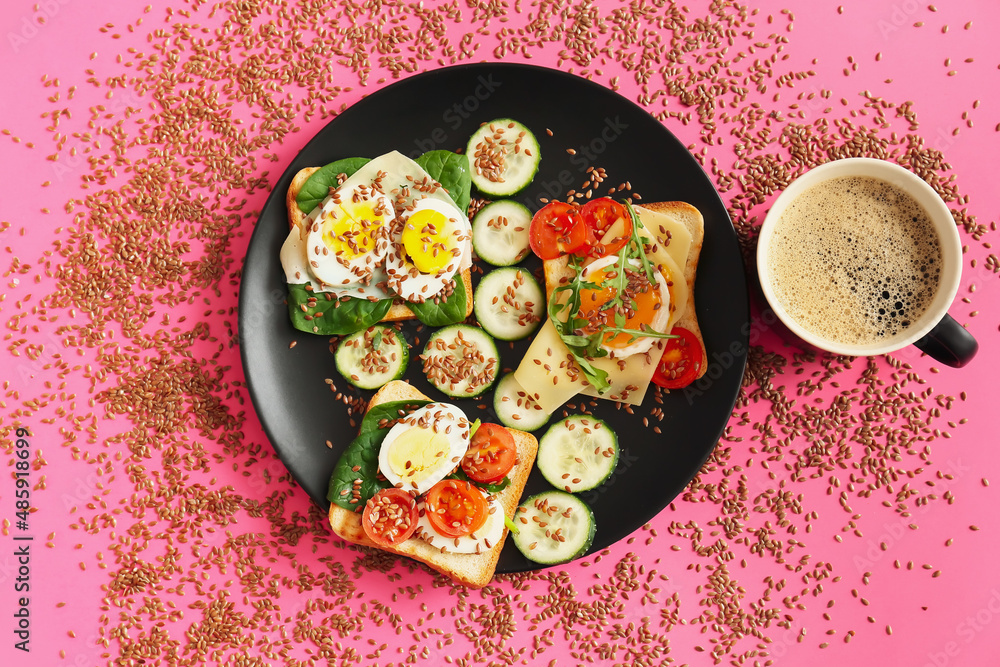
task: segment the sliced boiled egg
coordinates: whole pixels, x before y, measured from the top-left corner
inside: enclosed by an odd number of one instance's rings
[[[370,284],[376,268],[382,263],[388,248],[388,227],[395,214],[391,199],[371,186],[357,185],[346,191],[338,190],[335,196],[328,198],[310,225],[306,241],[306,258],[313,275],[325,284],[338,287]]]
[[[415,201],[411,210],[404,211],[395,226],[391,245],[386,256],[386,269],[389,287],[407,301],[422,301],[442,293],[448,284],[465,264],[466,258],[471,256],[471,226],[467,218],[455,205],[436,198],[427,197]]]
[[[661,333],[665,332],[670,316],[670,292],[661,271],[653,270],[655,281],[651,284],[644,273],[640,260],[629,260],[629,268],[626,273],[624,306],[619,309],[625,317],[623,328],[639,332],[648,328]],[[595,261],[584,269],[581,277],[586,281],[595,284],[599,289],[583,289],[580,293],[581,301],[580,316],[592,322],[595,328],[615,326],[615,310],[605,305],[617,295],[621,268],[618,264],[618,256],[610,255]],[[614,331],[606,333],[601,346],[617,359],[648,352],[653,345],[655,338]]]
[[[379,453],[379,471],[392,484],[405,490],[422,494],[453,471],[460,463],[469,447],[470,424],[464,413],[457,407],[444,403],[431,403],[400,419],[389,431],[382,443]]]
[[[468,554],[485,552],[500,542],[503,538],[503,533],[505,526],[503,507],[499,501],[488,497],[489,512],[484,524],[476,531],[468,535],[457,537],[450,537],[439,534],[435,529],[426,515],[426,506],[422,501],[418,505],[419,516],[415,535],[435,547],[442,548],[448,552]]]

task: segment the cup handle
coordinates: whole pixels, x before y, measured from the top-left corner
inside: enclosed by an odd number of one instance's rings
[[[978,343],[974,337],[949,314],[945,314],[944,318],[927,334],[922,338],[914,343],[916,347],[936,360],[951,367],[961,368],[971,361],[978,351]]]

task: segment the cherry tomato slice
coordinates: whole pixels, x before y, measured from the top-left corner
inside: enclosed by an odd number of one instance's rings
[[[415,498],[406,491],[396,488],[388,488],[378,492],[366,504],[362,518],[362,524],[365,534],[379,546],[394,546],[403,542],[413,535],[417,527],[418,512]]]
[[[627,244],[631,237],[633,224],[630,214],[624,205],[608,197],[602,197],[588,202],[580,208],[580,214],[585,223],[593,231],[596,241],[591,253],[596,256],[603,256],[616,253]],[[601,243],[601,239],[613,228],[616,234],[605,243]]]
[[[483,483],[490,483],[500,481],[515,465],[517,456],[516,446],[513,437],[507,429],[497,424],[489,423],[481,423],[471,441],[470,446],[461,464],[462,469],[471,480]]]
[[[428,492],[425,499],[426,516],[436,532],[444,536],[453,538],[468,535],[482,527],[488,515],[489,507],[486,497],[479,489],[470,482],[462,480],[446,479],[435,484]]]
[[[595,239],[591,230],[583,221],[577,208],[573,205],[561,202],[551,202],[541,209],[533,216],[529,231],[529,244],[533,252],[541,259],[555,259],[563,255],[577,252],[593,245]]]
[[[704,357],[701,345],[695,335],[687,329],[680,327],[674,327],[671,331],[677,338],[667,339],[663,354],[656,370],[652,378],[653,382],[662,387],[669,389],[676,389],[688,386],[697,377],[704,362]]]

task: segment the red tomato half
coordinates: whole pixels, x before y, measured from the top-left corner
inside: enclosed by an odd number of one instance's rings
[[[368,537],[379,546],[395,546],[409,538],[416,531],[418,515],[415,498],[402,489],[388,488],[380,491],[368,501],[363,512],[362,521],[363,530]]]
[[[529,244],[533,252],[541,259],[555,259],[563,255],[577,252],[591,246],[595,241],[592,231],[583,221],[577,208],[573,205],[561,202],[551,202],[541,209],[533,216],[529,230]]]
[[[693,333],[681,327],[674,327],[670,333],[678,337],[666,340],[666,345],[658,366],[652,378],[653,382],[662,387],[669,389],[676,389],[686,387],[697,377],[704,362],[704,357],[701,345]]]
[[[461,464],[462,469],[471,480],[483,483],[490,483],[499,481],[512,469],[516,462],[517,454],[514,439],[507,429],[497,424],[489,423],[481,423],[471,441],[470,446]]]
[[[597,242],[593,248],[595,256],[603,256],[617,253],[631,239],[633,223],[626,206],[608,197],[603,197],[587,202],[580,210],[580,214],[586,225],[591,228]],[[607,243],[599,243],[606,233],[613,229],[615,233],[613,238],[607,240]]]
[[[428,492],[425,499],[426,516],[436,532],[447,537],[458,537],[471,534],[483,526],[488,515],[489,507],[486,497],[479,489],[470,482],[462,480],[445,479],[435,484]]]

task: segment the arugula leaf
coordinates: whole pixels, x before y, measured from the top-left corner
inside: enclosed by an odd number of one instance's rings
[[[569,350],[589,383],[600,393],[611,387],[607,379],[607,372],[595,367],[588,359],[607,355],[607,351],[599,346],[603,335],[600,331],[587,337],[575,332],[586,325],[589,321],[577,317],[581,304],[581,290],[586,289],[596,289],[597,285],[581,279],[582,267],[580,259],[574,255],[570,255],[569,263],[576,276],[568,284],[559,286],[554,289],[548,303],[548,314],[558,335]],[[565,319],[560,316],[563,311],[569,311]],[[566,299],[559,298],[561,294],[568,294]]]
[[[456,276],[456,286],[452,294],[446,299],[436,302],[431,298],[421,303],[410,303],[406,304],[419,320],[428,326],[439,327],[457,323],[465,319],[467,307],[467,298],[466,291],[459,276]]]
[[[337,188],[338,182],[338,175],[344,173],[349,177],[370,161],[369,158],[356,157],[340,159],[321,168],[310,176],[303,185],[298,194],[296,200],[300,210],[307,215],[324,199],[328,196],[331,187]]]
[[[289,292],[288,302],[290,319],[295,328],[302,331],[322,335],[344,335],[365,329],[381,321],[391,307],[393,301],[389,298],[374,302],[360,298],[352,298],[342,301],[333,296],[329,301],[325,294],[306,289],[306,284],[288,284]],[[317,300],[311,306],[309,300],[313,296]],[[306,306],[306,311],[302,311],[302,306]]]
[[[435,150],[425,153],[417,158],[415,162],[431,175],[436,181],[442,185],[455,203],[463,213],[467,213],[471,196],[471,175],[467,156],[444,150]]]
[[[391,427],[380,426],[380,422],[387,420],[394,421],[400,417],[400,411],[407,414],[431,401],[420,400],[388,402],[378,405],[369,410],[362,421],[358,436],[348,445],[334,468],[328,489],[327,500],[341,507],[353,511],[360,511],[371,497],[380,490],[391,486],[386,480],[377,478],[379,448]],[[359,489],[360,497],[357,503],[352,503],[354,484],[357,479],[362,480]]]
[[[645,253],[644,244],[638,233],[638,229],[645,228],[631,203],[626,200],[625,204],[632,220],[632,227],[631,238],[628,244],[634,247],[639,258],[646,276],[651,283],[655,280],[654,276],[653,269]]]

